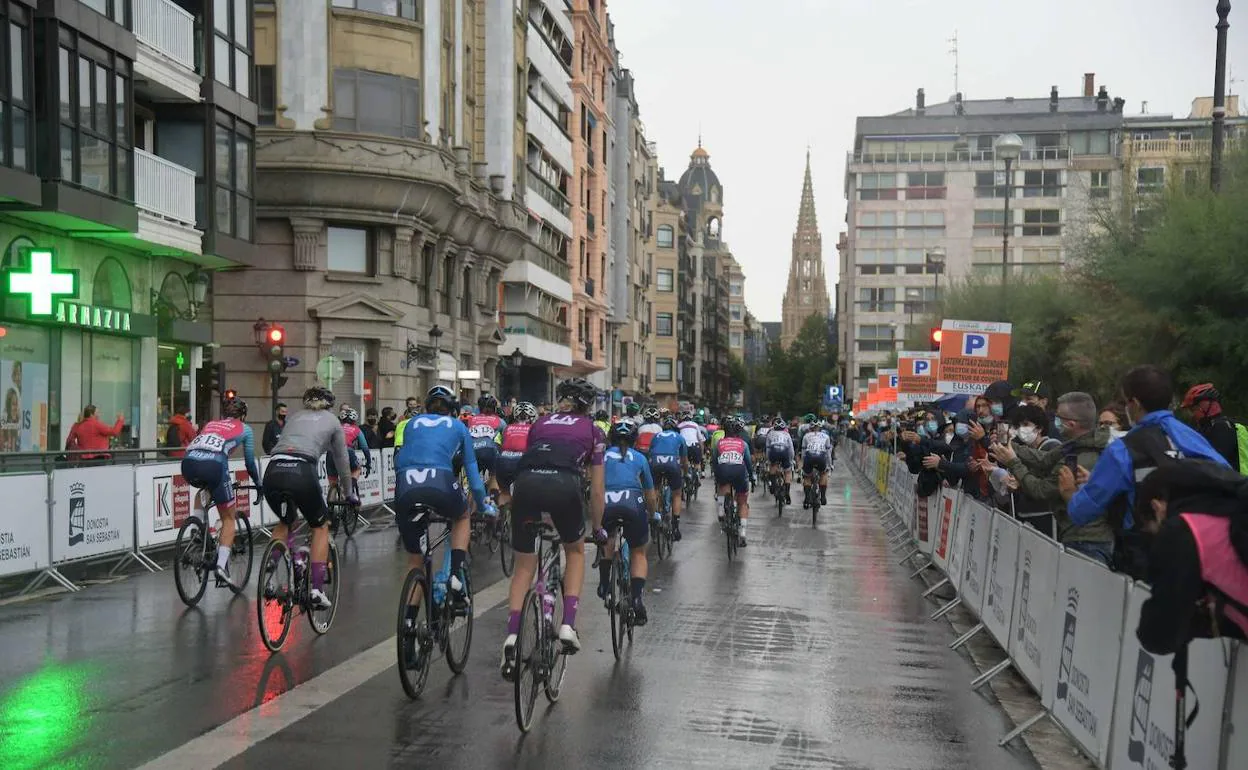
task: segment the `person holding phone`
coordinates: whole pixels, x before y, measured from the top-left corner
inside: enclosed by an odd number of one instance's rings
[[[1077,485],[1084,483],[1099,460],[1108,443],[1108,433],[1097,429],[1098,412],[1093,398],[1088,393],[1070,392],[1059,397],[1054,420],[1055,433],[1063,442],[1052,478],[1058,489],[1055,512],[1059,542],[1108,566],[1112,563],[1114,537],[1112,527],[1104,514],[1083,524],[1076,524],[1067,511],[1067,505],[1077,490]]]

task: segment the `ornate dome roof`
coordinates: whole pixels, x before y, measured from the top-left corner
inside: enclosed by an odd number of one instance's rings
[[[722,187],[717,176],[710,166],[710,154],[704,149],[699,141],[697,148],[691,153],[689,165],[680,178],[679,183],[682,192],[688,197],[699,201],[706,200],[713,200],[718,203],[722,198]]]

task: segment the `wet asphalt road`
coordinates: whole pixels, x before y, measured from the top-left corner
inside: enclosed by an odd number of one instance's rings
[[[393,665],[260,742],[237,744],[228,768],[316,767],[889,768],[1032,768],[1038,765],[1021,750],[999,749],[994,741],[1009,728],[1001,710],[967,688],[973,667],[945,646],[953,636],[947,625],[927,620],[929,607],[887,546],[870,498],[843,468],[837,470],[817,530],[799,504],[779,518],[760,490],[747,548],[730,564],[707,497],[696,503],[672,561],[652,565],[647,602],[651,619],[618,665],[612,655],[605,609],[593,598],[583,602],[578,623],[585,649],[570,661],[561,700],[550,708],[540,697],[532,733],[522,739],[514,724],[512,688],[496,674],[506,612],[498,606],[478,616],[468,670],[454,679],[440,659],[419,702],[404,697]],[[184,610],[167,572],[89,588],[81,593],[0,607],[0,768],[128,768],[155,759],[326,671],[346,669],[392,635],[394,607],[404,562],[392,529],[361,534],[342,553],[346,577],[339,613],[328,636],[315,639],[304,619],[298,619],[282,653],[270,656],[257,637],[253,591],[232,599],[226,591],[211,589],[198,610]],[[482,550],[473,567],[479,596],[502,576],[496,561]],[[251,715],[271,713],[281,702],[256,709]]]

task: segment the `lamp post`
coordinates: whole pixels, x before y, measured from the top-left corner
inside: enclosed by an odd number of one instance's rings
[[[1212,114],[1211,158],[1210,177],[1211,188],[1215,193],[1220,190],[1222,160],[1224,143],[1225,99],[1227,33],[1229,26],[1228,18],[1231,7],[1231,0],[1219,0],[1216,7],[1218,16],[1215,70],[1214,99]]]
[[[440,340],[443,335],[443,332],[435,322],[429,332],[429,337],[434,350],[433,357],[433,384],[436,384],[440,378]],[[426,391],[431,387],[430,383],[426,383]]]
[[[514,396],[518,401],[521,396],[521,374],[520,370],[525,356],[517,346],[509,356],[513,381]]]
[[[940,275],[944,272],[944,268],[946,261],[946,252],[943,247],[937,246],[926,252],[925,259],[927,267],[930,268],[934,275],[934,301],[939,301],[939,291]]]
[[[1012,163],[1020,157],[1023,147],[1023,142],[1017,134],[1006,134],[997,138],[994,142],[994,156],[1004,161],[1005,171],[1005,187],[1003,233],[1002,262],[1002,272],[1003,286],[1007,284],[1009,265],[1009,239],[1012,228],[1010,221],[1010,200],[1013,188],[1011,173]]]
[[[922,290],[914,287],[909,287],[905,289],[905,308],[908,312],[909,317],[908,321],[907,336],[914,324],[914,307],[916,302],[922,299]]]

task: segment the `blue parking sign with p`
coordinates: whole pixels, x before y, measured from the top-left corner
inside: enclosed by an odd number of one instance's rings
[[[979,357],[988,357],[988,343],[986,335],[968,332],[964,334],[963,339],[962,352],[964,356]]]
[[[931,376],[931,362],[929,359],[917,358],[913,360],[913,375],[917,377],[920,376]]]
[[[842,390],[840,385],[830,385],[828,388],[828,401],[832,401],[839,400],[842,395]]]

